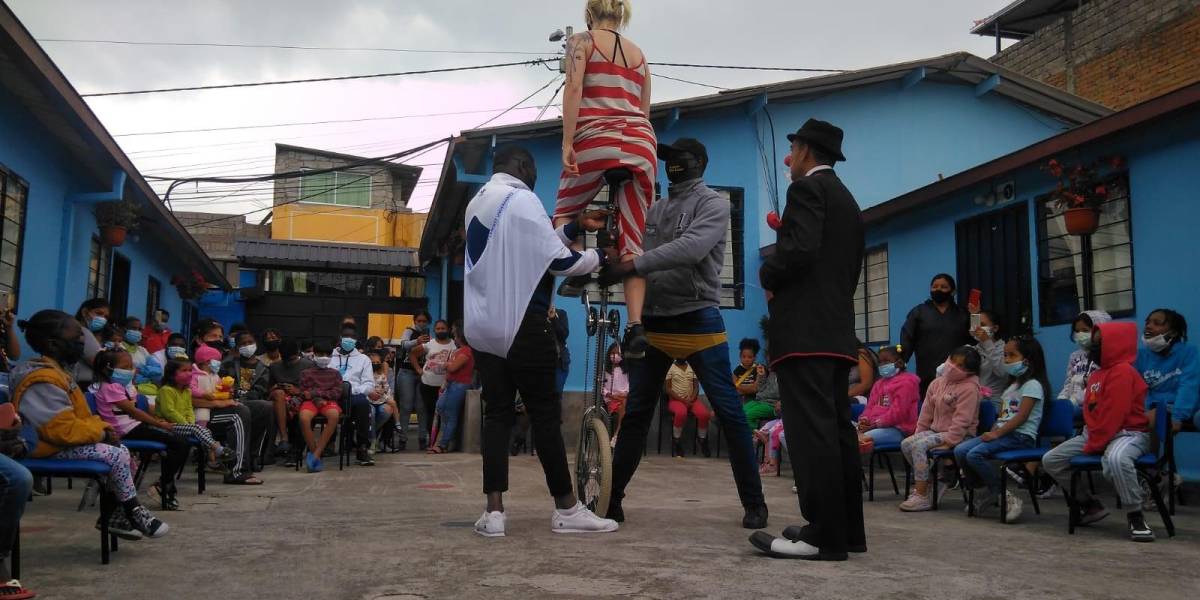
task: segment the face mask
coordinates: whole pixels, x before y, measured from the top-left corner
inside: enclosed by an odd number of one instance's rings
[[[945,373],[947,363],[942,363],[936,368],[935,373],[937,377],[942,377]]]
[[[321,368],[327,368],[331,361],[331,357],[327,356],[315,356],[313,359],[314,364]]]
[[[619,365],[622,361],[622,356],[618,355],[613,355],[615,356],[610,357],[610,363],[614,365]]]
[[[130,369],[124,369],[114,368],[110,378],[112,382],[124,386],[132,382],[134,377],[134,371]]]
[[[880,365],[879,370],[880,376],[886,379],[889,379],[895,376],[899,371],[897,366],[893,363],[887,363]]]
[[[176,373],[174,380],[177,386],[186,386],[190,384],[192,376],[192,371],[180,371]]]
[[[117,342],[107,341],[102,345],[103,349],[108,350],[113,350],[117,348]]]
[[[268,352],[273,352],[279,349],[282,341],[276,340],[268,340],[264,342],[264,350]]]
[[[440,341],[444,341],[450,338],[449,332],[435,332],[435,338]]]
[[[1012,363],[1005,363],[1005,371],[1011,376],[1016,377],[1020,377],[1028,371],[1028,366],[1023,360]]]
[[[428,328],[428,324],[421,324],[415,323],[413,326],[414,331],[418,333],[418,334],[422,334],[426,332]]]
[[[245,358],[249,358],[255,356],[257,353],[257,346],[254,344],[248,344],[250,345],[243,346],[238,349],[240,355]]]
[[[940,290],[931,291],[930,296],[934,303],[939,304],[943,304],[948,302],[951,300],[952,296],[951,292],[948,292]]]
[[[1161,352],[1170,346],[1170,339],[1164,335],[1161,334],[1153,337],[1143,337],[1143,342],[1147,348],[1156,353]]]
[[[1092,336],[1091,332],[1077,332],[1073,334],[1073,339],[1078,347],[1083,350],[1088,350],[1091,345]]]
[[[342,337],[340,343],[340,348],[344,353],[348,354],[355,350],[357,344],[357,340],[353,338],[347,337]]]
[[[383,370],[383,365],[379,363],[372,363],[372,368],[375,372],[379,372]]]
[[[141,332],[137,330],[130,330],[125,332],[124,337],[125,341],[130,344],[134,345],[138,345],[142,341],[143,337]]]
[[[219,373],[221,366],[221,361],[217,360],[212,360],[208,363],[213,374]]]
[[[171,346],[166,349],[165,353],[168,359],[177,359],[186,357],[187,353],[185,348],[176,346]]]
[[[700,163],[694,156],[689,153],[682,153],[666,162],[666,169],[667,177],[670,183],[675,184],[701,178],[703,173]]]
[[[104,329],[107,323],[107,319],[105,317],[97,316],[93,316],[88,322],[88,329],[93,332],[98,332]]]
[[[946,378],[950,382],[955,383],[962,380],[967,377],[967,372],[957,365],[948,361],[945,364],[941,376]]]

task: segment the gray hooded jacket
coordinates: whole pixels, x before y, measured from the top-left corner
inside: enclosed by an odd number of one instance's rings
[[[730,204],[725,198],[704,184],[703,180],[697,179],[669,186],[668,196],[652,205],[647,216],[644,240],[644,254],[635,260],[636,271],[647,278],[647,293],[644,311],[646,316],[674,316],[705,308],[720,306],[720,275],[723,265],[727,231],[730,217]]]

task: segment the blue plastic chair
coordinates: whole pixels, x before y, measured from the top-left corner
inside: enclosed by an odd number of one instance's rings
[[[1168,442],[1170,417],[1169,410],[1160,403],[1155,411],[1154,427],[1152,433],[1153,450],[1137,459],[1134,464],[1139,477],[1148,483],[1152,497],[1170,538],[1175,536],[1175,527],[1158,485],[1162,477],[1173,478],[1170,468],[1170,456],[1166,448]],[[1081,517],[1078,503],[1075,501],[1079,476],[1082,473],[1102,470],[1101,455],[1079,455],[1070,460],[1071,471],[1070,494],[1068,500],[1070,506],[1068,528],[1070,535],[1074,533]]]
[[[161,456],[167,451],[167,447],[164,443],[148,440],[127,440],[123,439],[120,444],[132,452],[139,454],[139,467],[134,474],[135,487],[140,487],[151,457],[156,454]],[[88,391],[84,394],[90,410],[93,415],[98,415],[96,399],[92,391]],[[142,410],[148,410],[148,400],[143,396],[139,395],[135,401],[135,406]]]
[[[1003,475],[1004,469],[1010,466],[1023,469],[1026,463],[1040,462],[1051,447],[1051,441],[1056,439],[1065,440],[1074,436],[1074,405],[1071,401],[1063,399],[1051,399],[1043,413],[1043,417],[1039,429],[1039,447],[1006,451],[995,454],[992,459],[1001,462],[1000,518],[1002,523],[1007,523],[1007,504],[1004,500],[1007,493],[1008,477]],[[1036,486],[1036,477],[1026,477],[1026,484],[1035,513],[1041,515]],[[974,517],[974,488],[967,491],[970,505],[969,515]]]
[[[76,477],[93,481],[102,489],[105,481],[109,477],[111,469],[106,463],[86,460],[69,460],[42,458],[33,458],[17,460],[36,477]],[[106,565],[110,563],[110,551],[118,551],[117,537],[109,533],[109,521],[113,512],[117,507],[116,502],[102,498],[100,507],[101,562]],[[20,578],[19,529],[18,528],[11,553],[13,578]]]
[[[948,449],[936,449],[929,452],[932,487],[932,510],[939,510],[939,480],[936,474],[938,464],[943,460],[949,459],[954,467],[958,468],[953,448]],[[991,430],[997,418],[996,407],[989,399],[980,398],[979,418],[977,432],[985,432]],[[968,499],[965,492],[964,500]]]

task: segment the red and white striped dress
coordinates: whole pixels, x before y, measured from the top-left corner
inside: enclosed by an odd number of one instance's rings
[[[579,170],[578,176],[562,172],[554,217],[574,218],[583,212],[604,185],[603,175],[606,170],[622,167],[629,169],[634,176],[618,197],[618,249],[621,255],[641,255],[646,213],[654,199],[655,178],[657,171],[657,142],[653,128],[641,108],[642,91],[648,74],[645,57],[637,67],[627,67],[607,58],[598,49],[593,38],[593,50],[585,69],[577,129],[573,143]]]

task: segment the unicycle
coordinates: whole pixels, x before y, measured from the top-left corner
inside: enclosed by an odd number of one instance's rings
[[[585,357],[585,369],[592,369],[590,380],[591,388],[587,396],[588,402],[582,416],[576,464],[576,488],[578,499],[591,511],[601,517],[606,516],[611,498],[612,474],[612,449],[610,445],[610,416],[603,397],[604,362],[610,337],[615,340],[620,332],[620,313],[615,309],[610,309],[611,291],[606,287],[599,287],[597,305],[592,305],[588,290],[584,289],[581,296],[585,311],[588,353],[595,348],[595,360]],[[609,215],[606,227],[597,233],[597,247],[604,248],[616,242],[615,220],[618,190],[633,177],[628,169],[614,169],[606,172],[604,176],[608,186],[608,196],[605,208]]]

